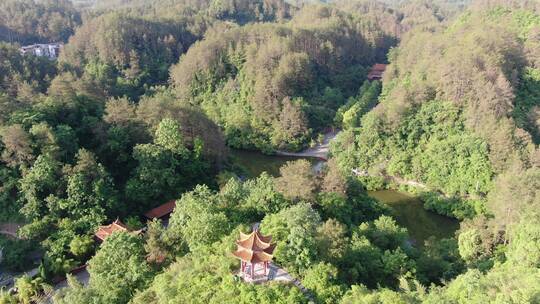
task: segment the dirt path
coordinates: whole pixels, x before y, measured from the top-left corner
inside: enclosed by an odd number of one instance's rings
[[[295,152],[279,151],[281,150],[275,151],[277,155],[287,156],[304,157],[311,157],[318,158],[327,162],[329,153],[329,145],[331,141],[335,138],[338,132],[333,130],[325,134],[324,137],[323,142],[311,148],[306,149],[300,152]]]
[[[382,175],[376,175],[378,176],[371,175],[366,171],[358,169],[359,168],[355,168],[351,169],[351,171],[355,176],[360,177],[380,177],[384,178],[385,181],[389,182],[393,182],[399,185],[403,185],[416,187],[425,189],[429,187],[425,184],[421,183],[417,181],[411,180],[407,180],[396,176]]]
[[[0,224],[0,234],[8,235],[9,236],[15,238],[17,238],[17,232],[21,225],[16,223],[4,223]]]

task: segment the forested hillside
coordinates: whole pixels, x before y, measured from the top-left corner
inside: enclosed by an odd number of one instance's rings
[[[305,146],[313,129],[320,129],[331,124],[334,111],[350,96],[356,93],[355,84],[364,82],[367,69],[378,57],[382,58],[393,42],[392,38],[368,28],[364,28],[361,20],[336,9],[321,6],[305,8],[285,25],[256,24],[233,29],[226,32],[207,35],[203,41],[193,46],[171,70],[171,77],[179,96],[200,105],[210,117],[222,127],[230,144],[239,148],[254,148],[270,151],[274,148],[297,150]]]
[[[14,289],[0,288],[0,303],[61,303],[309,303],[535,303],[540,301],[540,148],[540,6],[537,1],[489,0],[466,1],[374,0],[302,1],[268,0],[78,0],[9,0],[0,2],[0,274],[15,275]],[[275,243],[273,265],[290,276],[289,282],[246,283],[238,272],[239,262],[233,255],[239,233],[250,232],[255,222]],[[425,239],[415,239],[391,206],[374,198],[372,190],[407,191],[419,199],[419,205],[460,227],[456,234],[439,237],[429,230]],[[303,159],[287,162],[276,172],[251,176],[234,156],[236,151],[272,155],[323,146],[328,130],[339,132],[324,163]],[[21,53],[21,44],[64,42],[58,59]],[[147,220],[146,212],[171,200],[174,208],[169,220]],[[104,239],[95,236],[97,229],[116,220],[126,226]],[[368,74],[375,63],[386,68],[382,80],[368,80]],[[68,273],[89,275],[80,282]],[[67,288],[57,290],[67,273]],[[36,268],[32,277],[22,273]]]
[[[18,43],[25,44],[45,42],[59,42],[66,41],[73,33],[76,27],[81,24],[81,13],[75,9],[72,3],[68,0],[48,0],[44,1],[34,0],[5,0],[0,3],[0,39],[12,43]]]
[[[521,243],[528,237],[534,244],[537,232],[540,176],[538,141],[538,120],[535,116],[538,105],[538,32],[540,20],[535,3],[501,6],[491,3],[477,3],[449,26],[435,32],[415,28],[404,37],[399,47],[388,54],[390,63],[386,73],[380,103],[370,112],[362,117],[357,128],[348,128],[334,144],[334,154],[342,169],[349,171],[354,168],[361,172],[368,187],[380,187],[382,177],[395,177],[424,184],[431,192],[426,194],[426,206],[440,213],[460,218],[475,217],[463,222],[459,237],[459,252],[472,269],[449,284],[448,288],[435,292],[437,301],[473,301],[487,302],[491,297],[487,290],[501,290],[510,286],[518,289],[513,293],[498,294],[496,298],[504,303],[517,301],[521,295],[533,303],[536,287],[528,290],[524,287],[538,279],[537,261],[533,258],[539,250]],[[478,282],[474,294],[465,297],[456,292],[471,282]],[[439,198],[433,193],[438,191],[447,195]]]
[[[399,47],[391,52],[389,58],[391,63],[387,72],[380,104],[362,119],[360,128],[350,128],[343,135],[343,145],[336,145],[337,156],[344,166],[357,167],[374,175],[381,174],[396,176],[425,183],[450,195],[469,195],[473,197],[483,197],[493,189],[499,175],[504,175],[516,168],[525,169],[538,166],[538,150],[535,146],[538,129],[535,109],[537,96],[535,79],[538,69],[536,29],[540,20],[533,12],[522,9],[512,10],[496,7],[486,10],[472,10],[460,16],[458,20],[443,31],[435,32],[418,30],[408,33]]]

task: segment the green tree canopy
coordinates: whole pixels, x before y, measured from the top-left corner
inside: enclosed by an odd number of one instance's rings
[[[146,287],[151,277],[151,271],[146,262],[144,249],[142,239],[138,236],[133,235],[125,232],[116,232],[106,239],[97,253],[89,262],[88,270],[90,274],[90,282],[89,288],[94,290],[99,296],[100,301],[104,303],[127,303],[136,290],[140,290]]]

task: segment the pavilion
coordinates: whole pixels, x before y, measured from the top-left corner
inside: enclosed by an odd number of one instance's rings
[[[240,275],[247,281],[253,281],[267,278],[269,266],[268,266],[273,257],[273,252],[275,248],[275,244],[271,243],[272,237],[270,236],[263,236],[256,228],[252,233],[248,234],[240,233],[240,238],[236,242],[237,250],[232,254],[241,260]]]

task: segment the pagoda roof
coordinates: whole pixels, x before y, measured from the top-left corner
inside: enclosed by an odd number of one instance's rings
[[[112,223],[108,225],[100,226],[99,227],[95,234],[96,237],[102,241],[103,241],[109,236],[113,233],[117,231],[128,231],[128,228],[121,221],[117,219]]]
[[[135,235],[139,235],[143,232],[140,230],[130,231],[129,228],[118,219],[112,223],[108,225],[101,226],[100,225],[95,234],[95,237],[101,241],[105,241],[104,240],[115,232],[120,231],[130,232],[130,233]]]
[[[250,234],[245,234],[240,232],[240,239],[236,241],[237,246],[237,250],[233,254],[238,258],[246,262],[254,263],[267,262],[272,260],[273,256],[273,252],[275,248],[275,244],[271,244],[272,236],[263,236],[257,228]]]
[[[161,218],[173,212],[176,204],[176,200],[171,200],[166,203],[159,206],[150,210],[144,214],[146,218],[152,219],[157,218]]]

